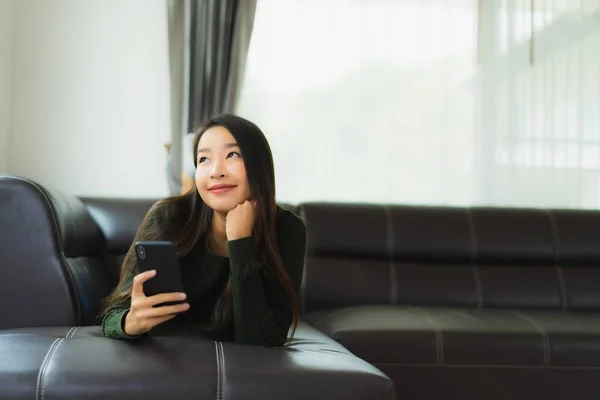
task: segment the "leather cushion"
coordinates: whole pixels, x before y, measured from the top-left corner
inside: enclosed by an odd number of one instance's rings
[[[377,368],[356,357],[339,344],[306,323],[301,323],[293,343],[286,348],[268,348],[216,342],[188,335],[152,335],[133,342],[103,338],[99,327],[34,328],[0,331],[0,381],[1,395],[16,400],[36,398],[103,400],[126,398],[130,400],[141,399],[228,399],[232,400],[278,398],[295,399],[337,399],[360,400],[365,399],[394,400],[396,396],[394,383]]]
[[[360,357],[374,364],[468,365],[539,366],[600,366],[600,318],[597,314],[585,313],[566,313],[558,311],[519,311],[491,309],[383,306],[363,306],[307,314],[305,318]]]

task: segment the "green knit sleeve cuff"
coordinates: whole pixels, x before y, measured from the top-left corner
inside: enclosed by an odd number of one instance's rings
[[[230,261],[231,273],[233,276],[238,278],[247,276],[258,269],[260,265],[257,259],[256,247],[254,242],[254,238],[251,236],[244,238],[238,239],[227,242],[227,250]]]
[[[119,308],[110,311],[104,319],[102,323],[103,335],[109,338],[120,339],[126,339],[130,340],[137,339],[143,335],[137,335],[133,336],[126,333],[124,329],[125,318],[128,312],[129,312],[129,308]]]

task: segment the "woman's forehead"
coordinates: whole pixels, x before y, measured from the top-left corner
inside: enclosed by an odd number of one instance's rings
[[[226,128],[219,126],[214,126],[205,131],[202,135],[198,144],[198,152],[205,151],[210,151],[217,150],[225,148],[229,148],[237,145],[236,141],[232,134]]]

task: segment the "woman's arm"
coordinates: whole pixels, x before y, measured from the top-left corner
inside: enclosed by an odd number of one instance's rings
[[[117,339],[134,339],[138,336],[131,336],[126,334],[124,327],[125,318],[130,309],[130,298],[126,299],[107,310],[102,319],[102,330],[105,337]],[[133,280],[134,274],[133,270],[128,272],[121,284],[129,286]]]
[[[135,242],[139,240],[166,240],[167,234],[168,221],[172,216],[174,207],[172,205],[159,201],[152,206],[145,216],[136,233],[136,236],[123,262],[122,268],[123,272],[117,285],[113,292],[109,298],[107,309],[102,318],[102,330],[105,337],[117,339],[134,339],[143,335],[128,335],[125,330],[125,321],[131,306],[131,294],[134,278],[139,273],[134,248]],[[115,296],[116,293],[127,293],[127,296]]]
[[[239,343],[268,346],[281,346],[286,341],[289,329],[292,323],[292,304],[287,292],[275,273],[271,268],[267,269],[259,260],[253,237],[247,237],[227,242],[231,271],[230,280],[235,318],[235,341]],[[303,273],[306,242],[306,229],[302,220],[289,212],[277,235],[280,239],[278,245],[282,259],[287,269],[297,296],[298,296]]]
[[[126,316],[130,309],[129,306],[123,306],[121,307],[115,307],[110,309],[104,316],[102,323],[102,329],[104,336],[108,338],[119,339],[134,339],[139,336],[133,336],[127,335],[124,329],[124,323]]]

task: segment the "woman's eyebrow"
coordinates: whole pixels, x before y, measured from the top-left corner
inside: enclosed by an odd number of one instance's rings
[[[199,148],[197,154],[202,153],[211,152],[210,148]],[[238,147],[240,146],[236,143],[229,143],[224,146],[225,148],[229,148]]]

